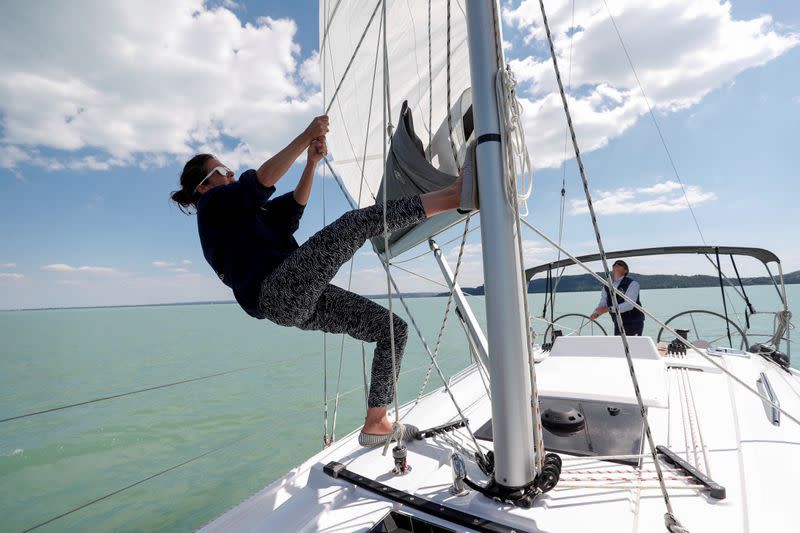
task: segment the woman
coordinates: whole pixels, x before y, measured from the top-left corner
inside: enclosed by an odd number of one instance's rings
[[[293,234],[297,229],[310,193],[316,165],[327,152],[325,136],[328,132],[328,117],[322,116],[314,119],[308,127],[285,148],[255,170],[247,170],[236,180],[233,172],[209,154],[199,154],[187,162],[180,177],[181,188],[170,196],[187,213],[191,205],[197,210],[199,236],[205,258],[225,285],[232,288],[237,302],[251,316],[302,329],[346,334],[366,342],[376,342],[366,420],[358,441],[365,446],[384,444],[393,430],[385,413],[393,398],[392,361],[388,310],[370,300],[329,283],[339,269],[369,238],[382,234],[384,227],[382,203],[348,212],[298,246]],[[412,225],[438,213],[459,207],[462,181],[459,177],[451,186],[439,191],[387,202],[386,221],[390,232]],[[271,199],[276,184],[305,149],[307,162],[295,191]],[[398,372],[407,338],[408,325],[395,314],[393,320],[396,366]],[[406,426],[403,439],[412,437],[418,430],[412,426]]]

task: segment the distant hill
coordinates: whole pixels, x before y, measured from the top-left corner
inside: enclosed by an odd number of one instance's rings
[[[719,280],[717,276],[701,275],[694,275],[690,276],[662,274],[650,275],[631,273],[631,277],[639,282],[642,289],[686,288],[713,287],[719,286]],[[558,292],[579,292],[599,290],[601,284],[588,274],[563,276],[558,285]],[[529,284],[528,293],[546,293],[546,278],[539,276]],[[742,277],[742,282],[744,286],[763,285],[772,285],[770,277],[764,276],[762,277]],[[789,284],[800,284],[800,270],[794,272],[784,275],[784,283]],[[484,286],[470,288],[462,288],[463,292],[474,295],[484,295]],[[438,293],[438,296],[445,296],[450,293]],[[735,278],[729,278],[736,284]],[[603,273],[597,273],[602,277]]]

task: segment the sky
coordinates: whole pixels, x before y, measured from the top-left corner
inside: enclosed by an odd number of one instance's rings
[[[232,300],[230,290],[219,282],[202,256],[194,217],[185,216],[168,200],[184,162],[196,152],[211,152],[239,172],[258,165],[282,148],[322,111],[317,58],[318,2],[173,0],[169,2],[112,0],[71,2],[10,0],[4,3],[0,35],[0,309]],[[606,249],[701,243],[766,247],[781,256],[785,273],[800,268],[796,143],[800,116],[800,5],[795,1],[640,0],[558,0],[546,5]],[[528,146],[535,170],[534,194],[528,202],[528,220],[555,239],[559,232],[562,179],[565,184],[563,246],[575,254],[597,251],[574,158],[565,145],[565,121],[536,1],[501,1],[506,59],[516,74]],[[337,185],[319,174],[297,238],[301,242],[348,208]],[[352,275],[346,265],[333,282],[365,295],[386,292],[386,275],[368,247],[356,253]],[[429,255],[399,265],[415,272],[394,271],[401,291],[442,290],[439,268]],[[631,261],[632,271],[646,273],[714,273],[697,258],[675,256]],[[464,287],[483,283],[479,230],[469,234],[458,279]],[[550,261],[557,253],[529,232],[524,235],[526,266]],[[292,190],[300,175],[302,158],[278,184],[278,193]],[[761,274],[758,263],[744,260],[738,264],[744,275]],[[632,71],[609,16],[610,9],[636,70]],[[436,238],[441,244],[460,235],[457,227]],[[458,241],[444,247],[454,265]],[[422,245],[404,257],[424,253]],[[637,77],[649,100],[642,99]],[[658,128],[647,110],[650,103]]]

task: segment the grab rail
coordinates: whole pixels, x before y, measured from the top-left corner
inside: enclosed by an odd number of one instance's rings
[[[775,406],[776,405],[781,405],[775,393],[767,376],[764,372],[761,372],[756,384],[760,384],[763,388],[766,394],[775,405],[771,405],[770,404],[771,423],[776,426],[780,425],[780,413]],[[762,402],[766,404],[766,402]]]

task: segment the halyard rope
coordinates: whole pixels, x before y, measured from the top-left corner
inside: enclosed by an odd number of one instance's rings
[[[341,340],[337,384],[337,392],[333,416],[333,423],[331,433],[331,442],[335,441],[335,434],[339,400],[339,390],[341,378],[345,337],[346,335],[342,333]],[[365,181],[365,175],[366,155],[369,138],[369,129],[365,136],[364,147],[360,169],[360,174],[359,188],[357,202],[360,203]],[[377,69],[377,61],[380,54],[376,51],[374,64],[373,67],[372,80],[368,110],[367,122],[368,124],[371,120]],[[347,290],[351,290],[354,265],[354,256],[349,260],[349,269]],[[366,364],[364,348],[362,343],[362,366],[366,369]],[[365,378],[365,397],[368,397],[368,387],[366,377]],[[367,400],[365,409],[369,409]],[[380,32],[378,32],[378,37],[380,40]],[[384,26],[381,21],[381,28]]]
[[[392,278],[389,266],[391,255],[391,250],[389,246],[389,237],[388,224],[386,216],[387,202],[387,175],[385,171],[385,163],[387,159],[387,147],[392,137],[391,108],[391,101],[388,54],[386,9],[386,2],[382,1],[383,57],[383,79],[384,83],[383,98],[383,141],[382,146],[384,166],[383,179],[382,211],[384,251],[381,258],[387,277],[387,292],[389,315],[389,326],[391,350],[392,372],[392,388],[394,403],[394,421],[392,425],[392,437],[386,440],[383,450],[385,456],[393,439],[397,442],[397,446],[401,446],[404,426],[399,417],[399,403],[397,389],[397,367],[394,324],[394,317],[392,297]]]

